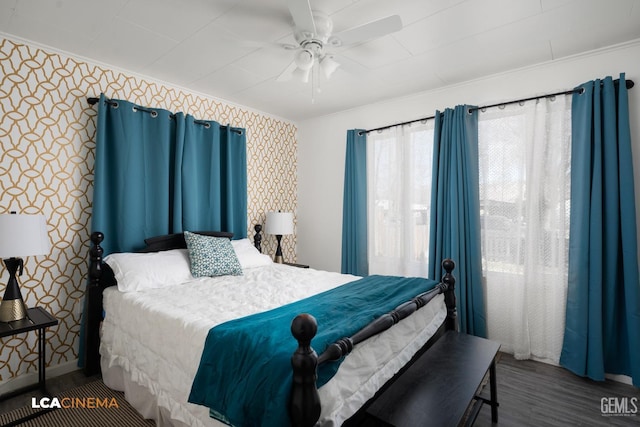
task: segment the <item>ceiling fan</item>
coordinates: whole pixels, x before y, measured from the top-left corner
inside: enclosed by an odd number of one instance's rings
[[[318,80],[312,76],[320,70],[327,79],[346,61],[330,51],[330,49],[359,43],[384,36],[402,29],[402,21],[398,15],[393,15],[358,26],[333,34],[333,21],[327,14],[312,10],[309,0],[288,0],[288,8],[293,19],[294,29],[294,35],[297,45],[291,44],[284,45],[285,49],[295,51],[293,60],[285,70],[277,77],[276,81],[288,81],[294,76],[306,84],[311,76],[313,82]]]

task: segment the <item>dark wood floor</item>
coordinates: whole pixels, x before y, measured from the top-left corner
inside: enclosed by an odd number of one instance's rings
[[[497,369],[499,412],[499,426],[550,426],[640,426],[640,389],[629,385],[613,381],[598,382],[576,376],[563,368],[529,360],[515,360],[512,356],[501,353]],[[601,399],[610,397],[627,398],[637,397],[638,413],[633,416],[603,416],[601,412]],[[474,425],[478,427],[492,426],[489,406],[484,405]],[[482,395],[488,397],[488,387],[484,387]]]
[[[499,404],[499,426],[531,426],[539,427],[550,426],[640,426],[640,390],[632,386],[612,381],[596,382],[576,376],[562,368],[537,362],[516,360],[510,355],[500,354],[500,360],[497,366],[498,398]],[[625,398],[638,397],[638,413],[634,416],[603,416],[601,412],[601,399],[610,397]],[[80,370],[60,377],[47,380],[48,389],[53,395],[100,378],[96,376],[87,378]],[[37,394],[29,393],[0,403],[0,414],[31,403],[31,397]],[[484,405],[475,423],[475,427],[485,427],[492,426],[489,406]],[[482,393],[488,397],[488,386]]]

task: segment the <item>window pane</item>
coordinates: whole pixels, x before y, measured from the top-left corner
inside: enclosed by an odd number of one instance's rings
[[[551,102],[543,109],[535,102],[527,106],[513,106],[480,115],[479,129],[480,196],[483,256],[484,270],[524,273],[525,257],[531,262],[551,268],[557,268],[565,263],[568,247],[570,143],[570,112],[565,104],[557,105]]]
[[[431,177],[433,141],[433,123],[392,128],[382,132],[368,135],[367,144],[368,155],[369,215],[369,274],[417,275],[426,276],[428,268],[428,254]]]

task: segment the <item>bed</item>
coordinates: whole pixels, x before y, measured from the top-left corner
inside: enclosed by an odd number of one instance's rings
[[[212,332],[239,321],[294,305],[310,296],[314,298],[364,284],[359,277],[277,264],[260,252],[260,229],[258,225],[252,249],[247,239],[231,242],[242,267],[241,275],[224,275],[213,278],[194,278],[184,273],[189,257],[183,233],[147,239],[145,248],[138,253],[109,255],[104,261],[100,244],[105,237],[97,231],[91,235],[86,343],[85,372],[91,374],[101,371],[105,385],[124,392],[126,398],[144,417],[154,419],[160,426],[220,426],[231,422],[213,408],[192,403],[197,385],[208,377],[201,374]],[[291,424],[297,426],[357,424],[366,404],[409,365],[415,357],[428,349],[445,331],[456,329],[453,262],[447,259],[442,263],[446,273],[441,281],[412,295],[350,334],[322,344],[319,356],[311,346],[328,327],[326,320],[318,324],[308,311],[292,316],[289,322],[292,338],[279,340],[277,352],[286,352],[286,359],[273,357],[269,363],[277,363],[279,368],[267,369],[253,366],[249,372],[277,371],[287,395],[283,402],[279,400],[273,405],[282,410]],[[318,389],[319,378],[330,364],[337,364],[331,377]],[[248,418],[237,425],[268,425],[264,418]],[[230,239],[231,233],[197,232],[199,236]],[[147,282],[164,281],[173,283],[157,287]],[[247,353],[268,353],[273,350],[253,349]],[[253,411],[244,406],[240,411],[245,413]],[[334,318],[349,317],[333,313]],[[219,348],[235,348],[233,344]]]

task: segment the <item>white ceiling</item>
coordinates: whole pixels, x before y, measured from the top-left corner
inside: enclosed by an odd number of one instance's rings
[[[293,60],[292,52],[277,46],[282,43],[295,43],[292,33],[292,20],[284,0],[3,0],[0,4],[0,32],[86,58],[296,121],[347,109],[365,104],[436,88],[640,38],[640,0],[310,0],[312,8],[329,14],[333,21],[334,33],[393,14],[399,14],[405,27],[400,31],[372,41],[334,50],[361,67],[356,75],[339,68],[330,80],[320,79],[320,92],[313,103],[311,85],[299,81],[277,82],[276,78]]]

